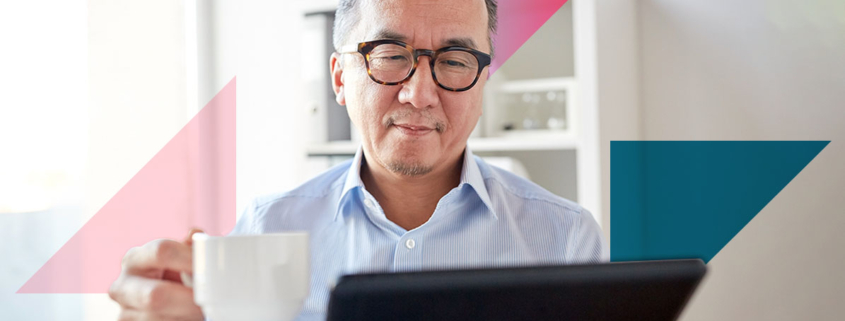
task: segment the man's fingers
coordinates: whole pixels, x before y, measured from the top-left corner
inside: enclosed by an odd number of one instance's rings
[[[180,272],[192,273],[192,256],[191,247],[177,241],[163,239],[150,242],[140,247],[130,249],[125,256],[123,262],[123,268],[130,274],[138,274],[145,273],[152,269],[170,270]]]
[[[193,234],[200,233],[204,233],[204,231],[198,228],[192,228],[189,232],[187,237],[183,240],[183,243],[189,245],[187,246],[192,246],[192,238]]]
[[[195,233],[202,231],[198,229],[194,229],[189,233],[188,240],[181,242],[163,239],[150,242],[142,246],[130,249],[124,257],[123,262],[123,271],[118,280],[113,283],[109,291],[110,297],[121,305],[122,310],[118,320],[203,320],[201,309],[193,301],[193,290],[172,279],[180,272],[192,273],[192,254],[190,238]]]
[[[143,312],[147,315],[155,315],[165,317],[202,317],[201,309],[194,302],[192,289],[186,287],[179,283],[145,278],[137,276],[128,275],[115,282],[109,292],[110,296],[122,306],[123,310],[137,310]],[[127,317],[133,316],[138,317],[142,316],[127,312]]]

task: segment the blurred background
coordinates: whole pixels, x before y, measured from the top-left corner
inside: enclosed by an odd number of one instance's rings
[[[833,319],[845,312],[845,278],[840,271],[845,267],[843,197],[845,189],[845,125],[845,1],[727,0],[696,1],[646,0],[570,0],[492,76],[485,90],[485,113],[468,143],[477,154],[591,210],[608,236],[610,224],[609,161],[611,140],[832,140],[829,146],[708,264],[712,270],[681,319],[685,320],[766,320]],[[0,318],[11,320],[115,320],[118,309],[105,294],[14,294],[19,288],[183,126],[232,78],[237,75],[237,208],[243,208],[254,196],[287,190],[354,153],[357,139],[344,109],[334,103],[328,82],[331,24],[336,1],[128,0],[0,1],[0,205]]]

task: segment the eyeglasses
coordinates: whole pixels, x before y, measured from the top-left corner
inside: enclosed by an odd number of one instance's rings
[[[473,49],[456,46],[452,46],[441,48],[435,51],[424,49],[416,49],[402,42],[393,40],[377,40],[341,47],[338,53],[359,53],[364,57],[369,77],[377,83],[385,85],[399,85],[412,77],[418,65],[420,56],[429,56],[431,73],[435,83],[440,87],[447,90],[459,92],[468,90],[475,85],[484,67],[488,66],[492,60],[490,55]]]

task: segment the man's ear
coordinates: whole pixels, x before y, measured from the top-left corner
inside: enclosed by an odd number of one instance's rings
[[[340,54],[335,52],[331,55],[330,59],[330,63],[331,79],[332,87],[336,96],[336,100],[339,105],[344,106],[346,105],[345,98],[343,78],[343,68]]]

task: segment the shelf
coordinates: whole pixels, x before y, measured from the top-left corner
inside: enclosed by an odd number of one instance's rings
[[[556,150],[574,150],[578,147],[575,140],[567,136],[539,132],[537,133],[528,133],[520,134],[514,137],[478,138],[473,138],[469,139],[468,144],[473,152],[525,151]],[[359,143],[348,141],[339,141],[322,144],[309,146],[306,153],[310,157],[333,156],[353,156],[357,149]]]
[[[308,146],[306,152],[309,157],[328,156],[353,156],[357,149],[359,143],[350,141],[337,141],[326,143]]]
[[[539,133],[523,133],[510,137],[480,138],[470,139],[468,143],[469,147],[475,152],[517,151],[561,150],[575,150],[577,147],[577,142],[570,137],[537,132]]]
[[[512,80],[502,83],[498,89],[499,92],[506,93],[513,93],[536,92],[546,91],[567,90],[571,90],[574,86],[576,82],[575,78],[569,77],[557,77],[555,78],[547,78],[518,80]]]

